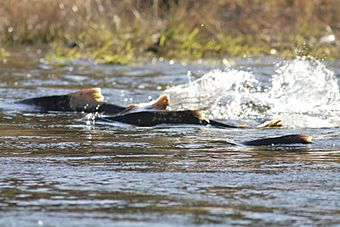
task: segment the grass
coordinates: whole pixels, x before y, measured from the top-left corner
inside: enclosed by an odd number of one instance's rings
[[[1,0],[0,5],[0,42],[2,46],[19,44],[30,45],[47,44],[51,46],[50,58],[77,58],[81,57],[92,58],[101,63],[118,64],[129,64],[138,60],[159,57],[182,59],[217,58],[221,57],[271,55],[286,57],[309,54],[319,58],[340,59],[340,45],[338,40],[327,42],[325,37],[340,37],[340,5],[338,0],[246,0],[195,1],[191,0],[90,0]]]
[[[0,59],[5,58],[8,54],[8,53],[4,48],[0,48]]]

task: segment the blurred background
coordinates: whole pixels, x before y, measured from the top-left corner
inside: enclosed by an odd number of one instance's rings
[[[119,58],[123,63],[139,56],[161,56],[171,58],[201,58],[225,56],[264,55],[277,55],[285,57],[292,57],[300,53],[325,58],[338,58],[340,51],[338,38],[340,34],[340,0],[227,0],[201,1],[187,0],[183,1],[175,0],[76,0],[72,1],[64,0],[1,0],[0,5],[0,41],[3,47],[14,44],[50,44],[58,56],[85,56],[115,63]],[[73,48],[77,50],[68,51]]]

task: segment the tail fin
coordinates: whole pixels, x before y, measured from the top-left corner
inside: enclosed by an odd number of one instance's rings
[[[133,104],[129,104],[128,107],[129,109],[140,108],[146,109],[159,110],[166,110],[169,104],[169,96],[167,95],[161,95],[161,96],[157,98],[157,99],[147,103]]]
[[[279,119],[272,119],[274,120],[270,120],[263,123],[257,126],[256,128],[267,128],[282,127],[282,121]]]
[[[91,108],[95,107],[99,104],[104,101],[104,97],[101,92],[101,88],[86,88],[88,89],[83,89],[79,91],[75,92],[69,94],[70,100],[70,105],[71,109],[75,110],[82,109]]]
[[[294,144],[308,144],[312,143],[312,137],[308,135],[300,134],[294,134],[292,135],[288,135],[277,137],[267,138],[249,141],[244,142],[242,143],[243,145],[254,146],[258,146],[275,145]]]
[[[97,102],[102,102],[104,101],[104,97],[101,92],[101,88],[87,88],[79,91],[74,92],[70,94],[71,96],[83,99],[89,100],[93,100]]]
[[[189,110],[194,117],[198,119],[199,123],[205,125],[210,123],[209,119],[208,119],[202,111],[198,110]]]

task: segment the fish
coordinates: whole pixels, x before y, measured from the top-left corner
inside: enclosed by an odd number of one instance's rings
[[[208,119],[202,111],[198,110],[179,110],[181,111],[168,110],[169,102],[169,95],[162,95],[157,99],[146,103],[134,104],[130,104],[126,106],[121,106],[104,102],[104,97],[101,92],[101,88],[87,88],[64,95],[56,95],[25,99],[17,102],[17,104],[31,105],[43,112],[51,111],[74,112],[97,113],[103,113],[105,116],[96,116],[94,120],[109,122],[119,122],[144,127],[150,127],[162,124],[174,125],[178,125],[182,124],[210,126],[222,128],[264,128],[281,127],[283,122],[279,119],[275,119],[267,121],[254,127],[244,124],[229,124],[221,120]],[[292,134],[288,135],[252,140],[239,143],[228,143],[232,145],[259,146],[284,145],[291,144],[308,144],[312,143],[312,136],[301,134]]]
[[[33,106],[38,110],[42,112],[54,111],[69,112],[101,113],[106,114],[117,114],[123,112],[135,111],[139,109],[143,110],[147,109],[152,110],[164,110],[169,104],[168,96],[164,95],[160,96],[159,98],[148,103],[136,104],[130,104],[126,107],[108,103],[104,101],[104,97],[101,92],[101,88],[87,88],[79,91],[74,92],[64,95],[59,95],[45,96],[33,98],[26,99],[15,102],[17,104],[21,104]]]
[[[123,111],[115,115],[107,116],[97,116],[96,120],[110,122],[119,122],[134,125],[136,126],[149,127],[155,126],[161,124],[171,124],[169,125],[178,124],[205,125],[209,125],[220,128],[267,128],[282,127],[282,121],[278,119],[269,120],[259,125],[254,127],[249,125],[243,124],[229,124],[223,121],[219,120],[214,120],[208,119],[202,111],[198,110],[182,110],[178,111],[162,110],[140,110],[135,112]]]
[[[140,126],[154,126],[160,124],[186,124],[209,125],[216,127],[227,128],[253,128],[252,126],[241,124],[229,124],[220,120],[208,119],[201,110],[190,110],[174,111],[168,110],[169,102],[169,95],[161,95],[156,99],[146,103],[130,104],[126,106],[121,106],[104,102],[104,97],[101,92],[101,88],[86,88],[81,90],[64,95],[56,95],[39,97],[26,99],[16,102],[18,104],[32,105],[38,110],[42,112],[54,111],[71,112],[100,113],[110,116],[98,118],[97,120],[108,121],[115,121]],[[257,126],[257,128],[279,127],[282,126],[280,119],[274,119]]]
[[[118,122],[144,127],[150,127],[155,126],[161,124],[168,124],[172,125],[177,124],[184,124],[205,125],[209,125],[209,120],[205,116],[203,112],[198,110],[184,110],[182,111],[147,111],[129,112],[115,115],[111,116],[97,117],[96,120],[110,122]]]
[[[312,137],[308,135],[302,134],[290,134],[292,135],[287,135],[267,138],[252,140],[240,143],[247,146],[261,146],[278,145],[297,144],[311,144],[312,142]]]

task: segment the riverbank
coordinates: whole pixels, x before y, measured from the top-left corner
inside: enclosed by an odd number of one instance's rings
[[[202,1],[175,1],[164,0],[142,1],[130,1],[76,0],[71,2],[64,0],[54,1],[50,0],[22,1],[7,0],[0,3],[0,41],[5,50],[8,45],[24,44],[28,45],[47,44],[51,47],[50,58],[62,59],[86,57],[94,59],[100,63],[123,64],[129,64],[139,59],[147,59],[157,57],[191,60],[203,58],[210,58],[271,55],[283,57],[293,57],[299,55],[311,55],[318,58],[335,59],[340,58],[340,45],[337,39],[340,35],[340,7],[336,0],[322,1],[310,1],[306,0],[290,1],[258,1],[224,0],[216,2]]]

